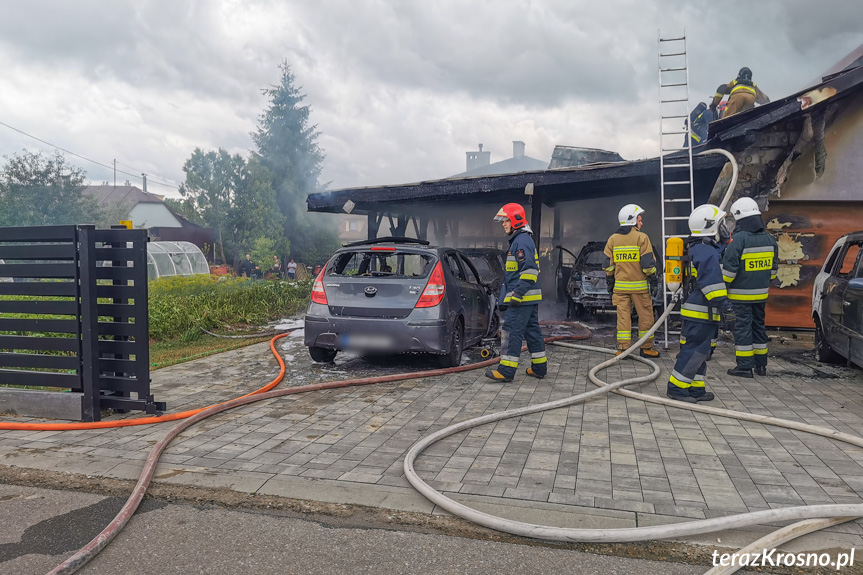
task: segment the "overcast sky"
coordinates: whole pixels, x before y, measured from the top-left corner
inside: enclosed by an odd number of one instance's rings
[[[858,0],[785,1],[579,0],[302,0],[15,1],[5,0],[0,21],[0,122],[107,165],[116,159],[122,171],[150,174],[149,191],[177,196],[175,188],[158,185],[154,179],[176,185],[183,181],[182,165],[196,146],[208,150],[220,147],[246,155],[253,146],[250,135],[267,103],[260,89],[279,81],[278,62],[287,59],[306,95],[325,155],[322,180],[334,188],[401,183],[446,177],[465,170],[465,153],[483,143],[493,162],[512,157],[512,140],[525,141],[527,155],[547,162],[556,144],[612,149],[628,159],[657,156],[657,36],[687,31],[692,103],[707,99],[744,64],[753,70],[756,83],[774,100],[799,90],[863,42],[863,3]],[[51,148],[0,125],[0,155]],[[110,170],[67,154],[95,183],[114,180]],[[129,179],[140,187],[140,179],[118,174],[118,183]]]

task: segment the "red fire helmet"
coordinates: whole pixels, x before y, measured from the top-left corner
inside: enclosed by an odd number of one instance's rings
[[[505,205],[499,210],[494,218],[495,221],[501,222],[507,219],[509,220],[513,229],[518,229],[524,227],[526,224],[526,214],[524,209],[520,204],[514,203],[510,203]]]

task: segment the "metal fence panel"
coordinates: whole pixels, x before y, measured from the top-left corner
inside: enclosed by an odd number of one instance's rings
[[[0,277],[12,279],[0,284],[0,341],[0,384],[67,387],[73,392],[67,395],[83,421],[97,421],[102,409],[141,410],[154,414],[166,408],[150,394],[146,230],[111,229],[98,231],[92,226],[50,226],[0,229]],[[16,394],[14,403],[17,414],[40,416],[37,403],[44,402],[44,392],[32,392],[34,413],[21,413],[20,406],[28,391],[17,389],[4,390]],[[4,405],[0,396],[0,411]]]

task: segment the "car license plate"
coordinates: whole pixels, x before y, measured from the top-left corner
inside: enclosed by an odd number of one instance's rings
[[[394,346],[394,341],[391,336],[379,334],[345,334],[340,337],[340,346],[344,349],[383,351],[391,350]]]

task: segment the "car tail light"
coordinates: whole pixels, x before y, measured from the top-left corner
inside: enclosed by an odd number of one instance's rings
[[[326,266],[324,266],[316,278],[313,287],[311,294],[311,301],[318,304],[328,305],[327,297],[323,285],[323,277]]]
[[[444,296],[446,287],[441,262],[438,261],[433,270],[426,286],[415,307],[420,308],[434,307],[440,304]]]

